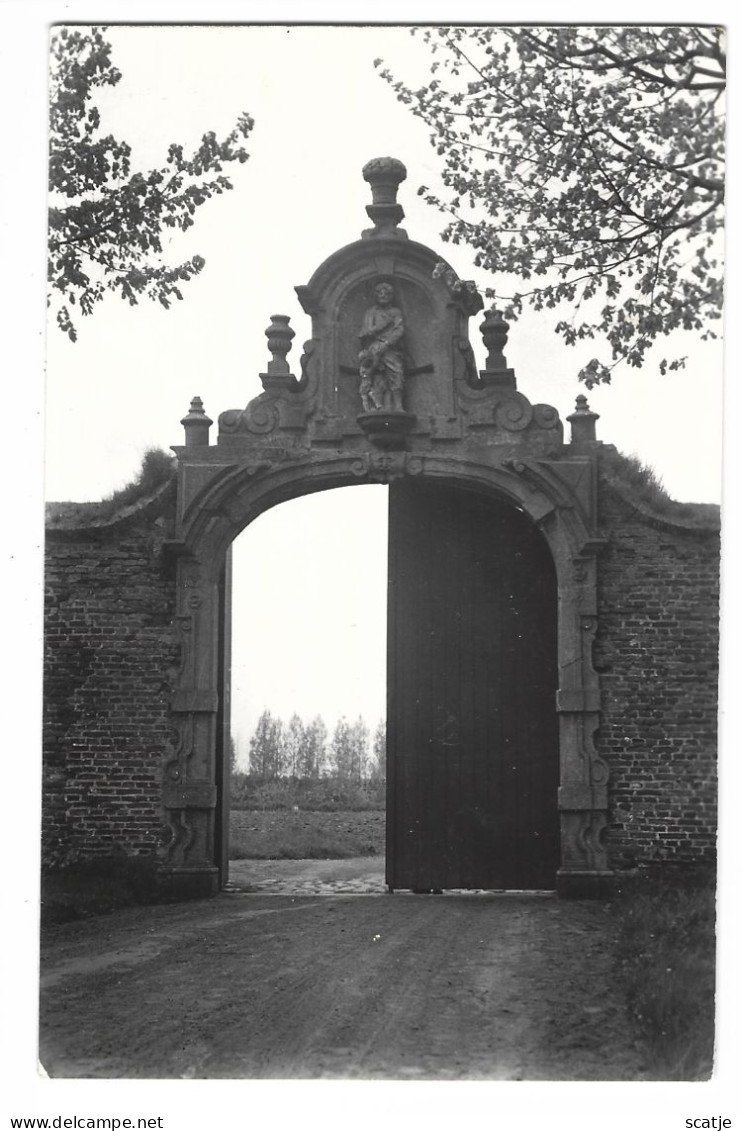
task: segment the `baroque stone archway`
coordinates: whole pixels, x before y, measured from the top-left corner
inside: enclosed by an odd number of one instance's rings
[[[596,418],[581,397],[572,417],[572,441],[565,444],[559,414],[549,405],[532,405],[517,387],[503,353],[508,327],[493,307],[480,325],[488,353],[484,370],[477,370],[468,335],[468,319],[484,307],[480,296],[431,250],[410,240],[398,226],[404,214],[396,201],[397,186],[406,176],[402,163],[383,157],[363,169],[374,196],[367,210],[374,224],[358,241],[333,254],[296,293],[312,321],[312,337],[304,346],[299,378],[292,374],[287,359],[294,333],[286,316],[274,315],[266,332],[271,359],[261,377],[264,392],[244,408],[220,415],[216,445],[209,444],[210,421],[197,397],[183,421],[186,443],[174,449],[178,457],[177,533],[170,547],[177,559],[177,629],[181,644],[181,661],[171,706],[177,735],[165,766],[164,803],[171,835],[164,868],[174,892],[210,894],[219,887],[215,825],[225,565],[232,540],[262,512],[283,501],[322,489],[410,477],[493,494],[521,509],[539,527],[551,550],[558,583],[558,687],[561,859],[556,885],[561,895],[599,895],[606,877],[607,765],[597,754],[593,739],[599,718],[599,682],[591,658],[597,625],[597,557],[603,544],[597,526]]]

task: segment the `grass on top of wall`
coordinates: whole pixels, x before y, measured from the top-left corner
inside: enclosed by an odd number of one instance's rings
[[[98,501],[92,502],[55,502],[47,504],[47,525],[52,526],[74,526],[108,519],[121,510],[151,496],[174,477],[176,461],[173,455],[157,448],[151,448],[145,452],[139,472],[130,482]]]
[[[601,459],[606,470],[635,498],[657,514],[699,527],[713,527],[719,524],[719,507],[714,504],[681,502],[674,499],[665,488],[661,477],[652,466],[644,463],[637,457],[623,454],[613,447],[606,445],[601,451]]]

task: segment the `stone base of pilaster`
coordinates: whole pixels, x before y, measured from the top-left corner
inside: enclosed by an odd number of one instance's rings
[[[559,898],[570,899],[606,899],[613,893],[614,881],[614,873],[609,871],[562,869],[557,872],[557,894]]]
[[[209,898],[217,895],[220,889],[218,867],[202,867],[161,869],[158,873],[158,886],[162,901],[183,901],[193,899]]]

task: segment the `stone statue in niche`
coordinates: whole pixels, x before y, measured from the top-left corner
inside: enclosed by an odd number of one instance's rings
[[[389,282],[378,282],[374,288],[375,303],[365,311],[359,339],[361,347],[359,354],[360,384],[359,389],[364,412],[403,412],[404,376],[403,340],[405,330],[402,312],[394,303],[394,288]]]

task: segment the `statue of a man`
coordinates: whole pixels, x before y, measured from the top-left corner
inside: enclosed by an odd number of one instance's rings
[[[400,309],[393,305],[394,291],[391,283],[381,282],[374,287],[375,302],[365,313],[359,338],[361,346],[359,354],[360,379],[360,394],[364,412],[377,411],[403,411],[404,366],[402,348],[404,325]]]

